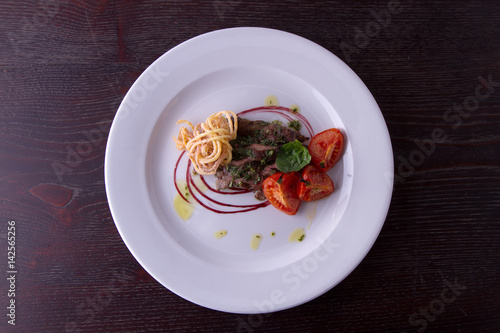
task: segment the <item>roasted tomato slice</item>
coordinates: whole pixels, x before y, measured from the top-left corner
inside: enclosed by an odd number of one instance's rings
[[[323,171],[319,168],[310,164],[304,168],[301,174],[302,178],[298,186],[297,191],[300,200],[305,201],[312,201],[320,199],[325,197],[329,195],[334,192],[334,184],[331,178]]]
[[[342,133],[337,128],[332,128],[314,135],[309,144],[308,149],[311,156],[311,163],[326,172],[330,169],[337,163],[341,156],[344,148],[344,138]]]
[[[298,172],[290,172],[288,173],[278,172],[266,178],[263,183],[263,192],[268,201],[276,208],[289,215],[295,215],[297,212],[301,203],[297,191],[297,186],[301,180]]]

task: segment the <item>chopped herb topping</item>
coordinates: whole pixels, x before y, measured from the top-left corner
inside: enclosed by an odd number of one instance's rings
[[[262,144],[268,146],[274,146],[274,147],[278,145],[277,142],[271,139],[265,139],[261,141]]]
[[[255,155],[252,149],[250,148],[239,148],[233,151],[233,159],[236,160],[240,160],[248,157],[249,158],[255,158]]]
[[[291,120],[293,121],[288,122],[288,127],[293,129],[297,131],[299,131],[300,130],[302,125],[301,125],[300,121],[296,120]]]

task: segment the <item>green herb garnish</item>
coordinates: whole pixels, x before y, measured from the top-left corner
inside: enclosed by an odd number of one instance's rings
[[[276,161],[276,165],[279,170],[283,172],[289,172],[298,171],[310,163],[311,159],[311,155],[309,153],[307,148],[303,146],[301,142],[297,140],[293,141],[295,142],[290,142],[282,146],[278,152]]]
[[[293,129],[297,131],[299,131],[301,129],[301,125],[300,121],[296,120],[290,120],[292,121],[288,122],[288,127]]]

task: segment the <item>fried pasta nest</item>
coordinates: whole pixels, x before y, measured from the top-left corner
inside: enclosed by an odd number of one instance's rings
[[[178,149],[186,151],[195,168],[196,172],[203,175],[211,175],[215,174],[220,165],[225,166],[231,162],[232,158],[232,147],[229,142],[236,138],[238,126],[238,119],[236,114],[231,111],[221,111],[208,117],[204,123],[200,123],[195,126],[190,122],[186,120],[179,120],[177,124],[182,123],[187,124],[189,128],[183,127],[180,130],[177,138],[173,138]]]

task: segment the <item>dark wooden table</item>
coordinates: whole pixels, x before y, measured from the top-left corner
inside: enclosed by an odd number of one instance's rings
[[[0,332],[500,332],[500,4],[496,1],[413,1],[409,0],[333,1],[151,1],[71,0],[17,1],[0,1],[0,273]],[[395,164],[395,183],[391,206],[384,226],[372,250],[353,273],[331,291],[301,306],[269,315],[241,315],[218,312],[195,305],[175,295],[150,277],[129,252],[117,231],[106,198],[103,171],[106,142],[109,127],[122,98],[140,73],[162,54],[183,41],[208,31],[237,26],[262,26],[289,31],[316,42],[341,58],[360,76],[377,100],[387,123],[393,145]],[[15,248],[15,258],[8,258],[9,239]]]

